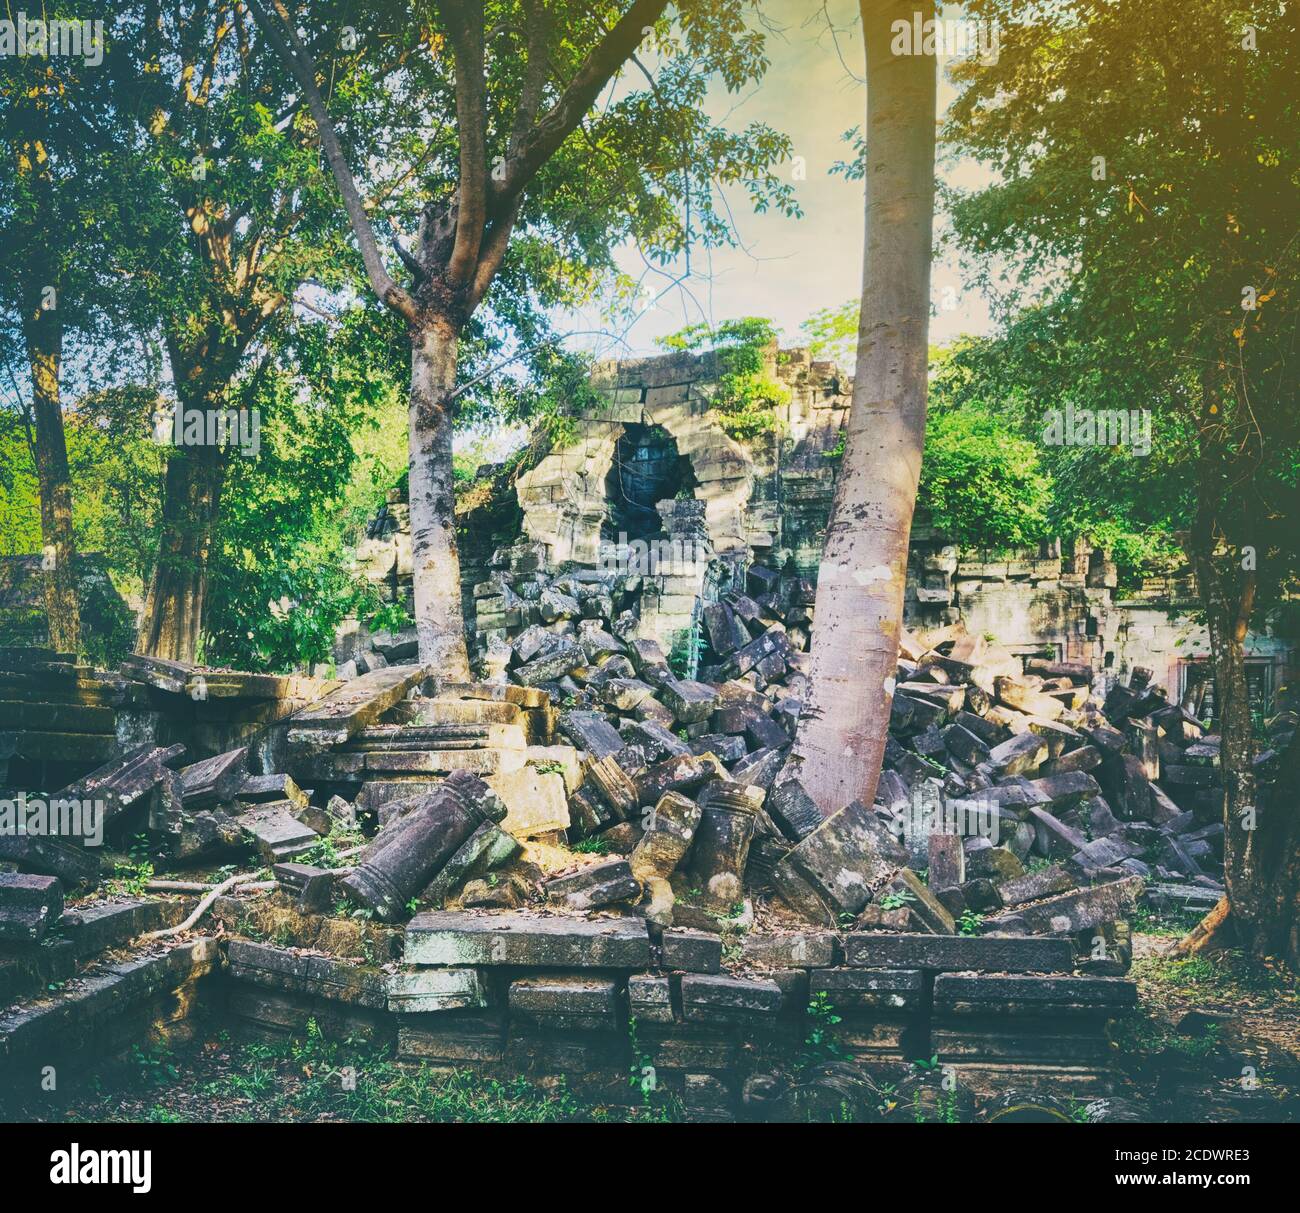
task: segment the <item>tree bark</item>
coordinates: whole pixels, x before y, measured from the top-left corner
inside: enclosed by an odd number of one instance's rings
[[[421,664],[454,682],[471,680],[463,617],[459,556],[456,536],[454,483],[452,471],[453,395],[456,379],[459,329],[452,321],[437,318],[412,329],[412,359],[409,419],[409,491],[416,623]]]
[[[226,447],[202,444],[175,447],[169,455],[164,483],[158,556],[152,572],[136,648],[142,655],[192,663],[197,660],[201,644],[210,559],[212,555],[228,454]],[[220,410],[233,369],[228,363],[210,358],[211,341],[187,352],[174,338],[169,337],[169,355],[178,396],[178,409],[205,411]]]
[[[1227,912],[1218,907],[1180,946],[1189,952],[1228,937],[1254,959],[1277,958],[1300,973],[1300,757],[1300,731],[1294,736],[1282,760],[1279,777],[1272,787],[1260,787],[1255,772],[1256,745],[1252,725],[1244,648],[1254,606],[1256,572],[1240,570],[1234,563],[1236,547],[1218,552],[1219,533],[1213,496],[1212,458],[1223,453],[1212,449],[1202,456],[1196,525],[1186,541],[1211,642],[1220,738],[1220,768],[1223,784],[1224,868]],[[1213,387],[1206,381],[1207,402],[1215,398]]]
[[[225,469],[224,452],[218,447],[202,446],[173,451],[169,459],[165,480],[159,551],[152,575],[136,651],[144,655],[191,663],[196,662],[200,646],[209,567]]]
[[[63,329],[56,296],[53,307],[45,308],[40,293],[50,284],[33,281],[24,316],[24,330],[33,388],[34,456],[38,484],[43,546],[42,563],[49,646],[60,652],[76,653],[79,647],[80,625],[75,566],[76,554],[72,512],[72,495],[61,404],[60,381]]]
[[[912,20],[914,0],[861,1],[867,72],[866,166],[866,231],[863,290],[855,380],[845,450],[824,547],[817,591],[810,674],[810,696],[794,749],[805,788],[826,816],[858,798],[871,804],[879,777],[890,714],[904,596],[907,555],[925,433],[936,108],[936,67],[933,55],[892,55],[890,23]]]

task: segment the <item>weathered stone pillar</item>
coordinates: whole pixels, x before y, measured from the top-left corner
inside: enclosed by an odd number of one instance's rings
[[[339,883],[350,898],[382,920],[393,920],[401,915],[410,899],[418,895],[463,842],[483,823],[500,821],[505,815],[505,807],[480,778],[468,772],[456,772],[380,832],[354,871]]]

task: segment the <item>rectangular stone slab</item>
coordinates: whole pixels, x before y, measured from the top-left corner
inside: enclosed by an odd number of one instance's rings
[[[194,811],[209,808],[234,798],[248,776],[247,763],[247,748],[243,747],[200,761],[185,767],[180,771],[184,804],[187,810]]]
[[[291,718],[288,733],[288,743],[309,748],[325,748],[345,742],[403,699],[409,690],[422,681],[425,672],[418,666],[397,666],[378,669],[349,682],[313,706]]]
[[[836,1009],[866,1009],[902,1014],[920,1011],[924,1005],[924,973],[920,970],[904,970],[853,968],[815,969],[810,975],[810,998],[823,993]]]
[[[400,1013],[427,1013],[485,1007],[489,1005],[488,992],[481,973],[476,969],[425,969],[397,972],[389,975],[387,987],[387,1006],[389,1011]]]
[[[520,914],[490,915],[449,912],[427,912],[412,918],[405,931],[405,958],[407,965],[450,966],[511,965],[562,968],[646,969],[650,963],[649,937],[644,919],[582,919],[562,917],[536,917]]]
[[[736,1023],[748,1024],[774,1019],[780,1009],[782,998],[780,987],[771,980],[750,980],[721,975],[686,974],[682,979],[682,996],[683,1014],[687,1020],[725,1024]]]
[[[233,820],[253,841],[263,859],[269,863],[287,861],[308,851],[318,841],[319,835],[294,817],[287,807],[289,802],[256,807],[240,814]]]
[[[1011,913],[985,919],[984,928],[993,930],[1013,926],[1031,933],[1072,933],[1126,917],[1131,913],[1146,884],[1141,876],[1134,876],[1107,884],[1079,890],[1019,906]]]
[[[350,964],[328,957],[307,954],[246,940],[231,940],[227,955],[231,977],[261,986],[305,994],[381,1010],[387,1007],[388,975],[376,968]]]
[[[997,972],[1070,972],[1073,968],[1073,951],[1069,940],[987,936],[895,935],[883,933],[850,933],[844,937],[845,961],[852,966],[902,969],[915,968],[952,971],[981,970]]]
[[[741,948],[742,960],[749,964],[771,969],[828,967],[834,963],[836,937],[828,932],[807,931],[774,934],[750,933],[745,936]]]
[[[1044,1017],[1067,1016],[1115,1016],[1137,1004],[1137,982],[1117,977],[1031,976],[1024,975],[1008,976],[953,974],[944,973],[935,977],[933,997],[935,1015],[979,1015]]]
[[[511,982],[508,993],[508,1004],[512,1015],[539,1026],[571,1031],[612,1031],[619,1025],[617,987],[614,980],[581,975],[558,975],[550,977],[527,977]]]

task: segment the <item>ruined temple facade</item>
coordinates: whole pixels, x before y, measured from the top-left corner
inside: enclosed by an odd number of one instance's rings
[[[787,389],[788,401],[775,409],[776,429],[747,441],[730,436],[712,403],[718,373],[714,354],[678,354],[597,364],[592,378],[600,403],[574,416],[577,438],[554,447],[497,495],[494,518],[460,514],[467,619],[476,630],[480,657],[494,637],[507,639],[533,620],[528,604],[510,599],[490,580],[494,569],[547,574],[599,571],[640,574],[637,634],[671,647],[698,625],[700,607],[743,582],[746,568],[756,565],[815,578],[838,469],[841,435],[850,403],[851,383],[829,362],[813,360],[805,349],[766,352],[766,374]],[[1177,699],[1192,694],[1208,676],[1209,636],[1190,618],[1196,595],[1190,577],[1151,577],[1136,591],[1120,592],[1110,554],[1077,535],[1026,549],[983,551],[955,546],[919,517],[913,529],[904,618],[915,629],[962,621],[971,633],[988,633],[1013,652],[1088,663],[1111,679],[1141,665]],[[365,566],[398,597],[410,572],[404,506],[394,501],[366,546]],[[1246,646],[1254,696],[1263,709],[1295,666],[1295,642],[1265,631],[1251,635]]]

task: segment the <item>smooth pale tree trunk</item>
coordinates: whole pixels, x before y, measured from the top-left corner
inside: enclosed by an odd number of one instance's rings
[[[924,445],[936,115],[936,65],[933,55],[893,55],[891,24],[930,11],[913,0],[861,1],[867,67],[866,226],[863,290],[855,380],[845,449],[819,571],[810,667],[810,696],[794,748],[804,786],[826,816],[858,798],[870,805],[878,782],[889,721],[902,615],[908,545]]]
[[[151,579],[137,644],[138,653],[174,661],[196,662],[200,647],[209,570],[226,467],[226,450],[216,445],[198,445],[174,449],[168,460],[164,488],[159,551]],[[210,402],[186,402],[186,408],[220,407]]]
[[[420,662],[451,682],[471,680],[464,627],[460,570],[454,510],[455,498],[452,469],[453,397],[457,374],[458,330],[452,321],[436,318],[415,329],[412,342],[412,370],[409,418],[409,489],[415,610]]]
[[[44,308],[37,282],[34,297],[25,310],[25,335],[33,388],[34,458],[37,475],[43,546],[41,563],[49,645],[58,652],[77,653],[79,645],[80,626],[75,569],[75,545],[72,511],[72,495],[60,394],[60,377],[63,334],[55,297],[54,307]]]

